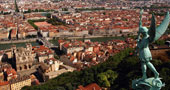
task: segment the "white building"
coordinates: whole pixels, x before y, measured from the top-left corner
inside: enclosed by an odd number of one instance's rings
[[[84,50],[84,47],[68,47],[68,48],[63,46],[62,49],[65,54],[71,54],[75,52],[78,52]]]

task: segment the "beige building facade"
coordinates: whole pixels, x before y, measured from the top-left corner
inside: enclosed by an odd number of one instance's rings
[[[10,82],[11,86],[10,84],[11,90],[21,90],[21,88],[23,88],[25,86],[31,86],[31,78],[28,76],[24,76],[16,79],[11,80]]]
[[[34,61],[35,57],[34,53],[33,55],[32,52],[32,46],[29,42],[26,46],[26,48],[20,47],[22,48],[16,48],[16,46],[13,46],[12,49],[13,60],[15,61],[16,70],[18,71],[22,71],[31,69],[33,61]]]

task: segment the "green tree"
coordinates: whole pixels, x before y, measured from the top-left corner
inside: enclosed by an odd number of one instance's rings
[[[66,90],[73,90],[73,87],[71,83],[67,83],[66,86],[65,84]]]
[[[107,75],[106,77],[105,73],[101,73],[96,77],[98,77],[98,81],[100,85],[106,87],[110,87],[110,82],[108,80]]]
[[[108,78],[110,83],[113,84],[115,79],[118,77],[118,74],[115,72],[111,70],[108,70],[105,72]]]
[[[38,9],[35,9],[35,12],[38,12]]]
[[[44,9],[39,9],[39,12],[44,12]]]
[[[68,8],[62,8],[62,11],[68,11]]]
[[[15,1],[15,12],[19,12],[19,10],[16,0]]]
[[[64,87],[58,87],[54,90],[66,90]],[[53,90],[55,89],[51,89]],[[46,90],[47,90],[47,89],[46,88]]]
[[[165,44],[165,40],[158,40],[154,42],[156,45],[160,45],[160,46]]]
[[[102,73],[101,73],[97,75],[99,84],[102,86],[106,87],[110,87],[111,85],[111,83],[112,85],[114,81],[117,77],[119,75],[115,72],[111,70],[107,70],[106,72]]]
[[[169,83],[170,79],[170,75],[169,77],[170,73],[170,68],[166,67],[163,67],[160,72],[160,77],[163,78],[164,83],[166,84],[164,88],[161,89],[164,90],[169,90],[170,86],[170,81]],[[169,62],[169,64],[170,64],[170,63]]]
[[[47,13],[45,16],[48,18],[51,18],[51,13]]]
[[[28,13],[31,13],[31,9],[28,9]]]

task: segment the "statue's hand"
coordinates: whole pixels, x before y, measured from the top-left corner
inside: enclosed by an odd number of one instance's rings
[[[143,13],[143,9],[140,10],[140,15],[144,14]]]

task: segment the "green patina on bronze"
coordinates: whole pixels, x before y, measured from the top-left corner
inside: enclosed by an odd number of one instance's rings
[[[145,27],[142,26],[142,18],[143,10],[141,10],[140,13],[139,31],[138,33],[137,46],[139,54],[139,58],[141,61],[141,66],[143,75],[141,79],[133,80],[132,84],[132,88],[138,90],[160,90],[162,86],[166,85],[162,83],[159,77],[159,74],[153,65],[150,61],[151,59],[152,61],[152,56],[149,48],[149,44],[159,39],[165,32],[168,27],[170,20],[169,16],[169,12],[167,12],[167,14],[162,23],[157,27],[156,26],[156,22],[155,17],[156,16],[152,15],[151,25],[149,30]],[[147,66],[154,74],[154,78],[147,78],[146,72],[147,70]],[[142,38],[141,36],[142,34]]]

